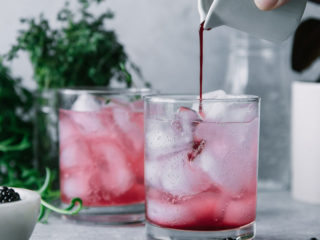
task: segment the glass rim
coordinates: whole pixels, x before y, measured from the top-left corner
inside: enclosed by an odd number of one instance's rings
[[[157,91],[150,88],[123,88],[103,87],[69,87],[67,88],[62,88],[58,89],[58,93],[60,94],[69,95],[90,94],[111,94],[109,95],[118,94],[142,94],[153,93]]]
[[[152,94],[150,95],[144,96],[144,98],[143,98],[145,102],[158,103],[168,103],[187,102],[196,102],[200,101],[200,99],[199,95],[191,94]],[[251,95],[227,95],[226,97],[222,97],[216,98],[213,97],[209,98],[204,98],[203,97],[202,102],[236,102],[234,103],[240,102],[238,103],[260,102],[261,98],[259,96]]]

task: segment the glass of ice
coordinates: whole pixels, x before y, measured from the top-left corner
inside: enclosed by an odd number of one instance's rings
[[[255,96],[238,96],[226,95],[222,90],[205,95],[201,103],[197,96],[185,95],[153,95],[145,97],[145,173],[147,234],[150,239],[238,239],[253,239],[255,234],[256,201],[257,187],[257,169],[259,137],[259,117],[260,99]]]
[[[70,203],[71,199],[77,197],[81,198],[86,209],[81,211],[78,215],[71,217],[75,220],[105,223],[122,223],[139,221],[143,220],[145,192],[144,185],[144,125],[143,102],[142,97],[151,91],[147,89],[81,89],[63,89],[59,91],[59,126],[60,168],[60,180],[61,200],[64,205]]]

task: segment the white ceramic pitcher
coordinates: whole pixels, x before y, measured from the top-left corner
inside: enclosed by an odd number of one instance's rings
[[[198,0],[198,6],[200,14],[200,18],[201,22],[205,21],[204,29],[209,29],[224,25],[246,32],[260,38],[274,42],[280,42],[285,40],[293,34],[300,21],[306,6],[307,0],[291,0],[286,4],[277,9],[269,11],[262,11],[257,8],[253,0]]]

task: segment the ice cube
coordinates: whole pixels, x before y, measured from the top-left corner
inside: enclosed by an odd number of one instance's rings
[[[182,137],[180,138],[186,141],[183,142],[191,142],[193,137],[193,131],[195,126],[201,119],[197,112],[192,109],[184,107],[180,107],[177,112],[175,116],[175,119],[172,124],[173,129],[178,136],[178,137]]]
[[[78,168],[75,170],[76,169],[65,171],[61,174],[61,190],[62,194],[66,196],[69,200],[73,198],[78,197],[83,199],[83,201],[87,201],[88,195],[89,197],[91,193],[93,189],[92,190],[91,182],[90,180],[92,175],[94,175],[94,170],[91,168]]]
[[[59,112],[59,139],[60,143],[65,143],[71,140],[76,137],[80,136],[81,134],[76,124],[73,120],[71,116],[71,111],[67,110],[64,110],[60,109]]]
[[[108,121],[104,118],[108,117],[100,112],[72,112],[72,116],[73,120],[76,124],[81,133],[85,135],[90,134],[98,134],[108,132],[109,128],[108,127],[112,123],[105,123]]]
[[[159,180],[163,190],[173,195],[178,195],[180,196],[196,194],[203,191],[207,190],[212,185],[209,177],[196,165],[189,161],[188,154],[193,150],[188,149],[177,152],[163,155],[157,160],[155,160],[159,162],[158,171],[154,181]]]
[[[89,149],[86,143],[80,138],[74,138],[73,140],[66,143],[60,143],[60,167],[64,169],[79,166],[84,167],[84,168],[90,165],[92,160],[89,151]]]
[[[124,131],[126,131],[131,128],[132,128],[130,120],[130,112],[125,109],[117,107],[113,107],[113,115],[115,123]]]
[[[257,105],[256,103],[244,103],[238,102],[240,103],[226,103],[225,105],[226,107],[224,115],[221,119],[222,121],[227,122],[250,122],[254,120],[258,116]]]
[[[199,116],[197,112],[189,108],[181,107],[174,116],[174,120],[165,121],[153,119],[148,119],[146,126],[146,143],[147,149],[154,153],[159,152],[161,153],[166,152],[174,152],[185,148],[192,144],[194,127],[197,121],[201,121]]]
[[[202,99],[219,99],[224,98],[228,95],[222,90],[217,90],[215,91],[210,92],[206,93],[205,93],[202,95]],[[192,107],[193,110],[195,111],[199,111],[199,103],[194,103]]]
[[[256,200],[255,196],[251,196],[253,197],[248,197],[241,199],[236,200],[232,200],[228,203],[223,220],[223,221],[226,225],[237,226],[242,226],[250,223],[254,221],[255,220],[256,210]]]
[[[170,123],[163,121],[158,120],[148,119],[146,126],[146,132],[145,130],[146,138],[146,148],[148,149],[149,153],[157,153],[163,151],[161,150],[171,151],[169,150],[173,147],[175,140],[175,136],[173,131],[170,127]]]
[[[155,188],[161,188],[161,184],[160,179],[161,181],[161,174],[158,172],[161,170],[162,166],[161,167],[161,162],[156,160],[146,160],[145,163],[145,180],[149,187],[150,186],[151,186]],[[148,158],[149,157],[145,158],[148,159]]]
[[[187,206],[188,205],[178,204],[174,204],[164,201],[148,199],[147,208],[147,215],[149,219],[160,224],[167,224],[171,226],[177,225],[181,225],[190,224],[197,220],[195,219],[193,209]]]
[[[198,165],[201,169],[209,175],[214,182],[218,183],[218,181],[216,181],[217,173],[216,174],[217,168],[214,160],[210,154],[207,150],[206,150],[202,152],[202,153],[196,160],[194,163],[194,164]]]
[[[176,117],[178,117],[178,118],[186,121],[190,124],[195,121],[199,121],[200,119],[200,117],[197,111],[194,110],[186,107],[180,107],[177,112]]]
[[[223,153],[223,150],[216,151],[212,150],[212,147],[208,145],[209,149],[205,149],[198,158],[194,160],[194,164],[196,165],[206,173],[210,177],[210,181],[218,185],[223,187],[230,195],[237,195],[244,191],[252,191],[256,188],[256,184],[255,164],[252,165],[246,158],[246,156],[241,156],[242,153],[236,150],[234,151],[227,151]],[[220,157],[216,157],[220,154],[222,155]]]
[[[217,225],[222,219],[226,207],[226,203],[227,197],[217,188],[215,192],[213,190],[200,193],[191,197],[186,200],[184,204],[190,209],[192,209],[193,214],[196,220],[192,226],[199,226],[199,227],[203,226],[203,223],[209,224],[210,223]]]
[[[211,182],[218,186],[221,186],[229,192],[231,192],[236,187],[242,183],[233,182],[232,180],[235,179],[234,174],[234,168],[233,170],[231,166],[229,168],[228,164],[233,164],[225,162],[224,158],[220,159],[215,157],[214,156],[208,149],[205,149],[198,158],[194,160],[194,164],[198,166],[203,172],[209,176]],[[241,191],[242,189],[238,190]],[[207,147],[209,147],[208,144]]]
[[[121,147],[112,140],[107,141],[105,138],[102,142],[101,139],[97,138],[96,141],[93,141],[90,146],[93,158],[95,162],[98,172],[97,176],[103,187],[106,191],[110,192],[114,195],[118,196],[129,190],[133,184],[134,177],[128,165],[130,160],[129,159],[130,153],[126,153],[125,149],[121,149]]]
[[[185,198],[176,198],[165,195],[156,196],[158,198],[147,197],[147,217],[160,224],[167,224],[171,226],[176,226],[191,225],[194,227],[203,227],[203,223],[213,223],[215,224],[223,218],[223,214],[225,210],[226,204],[226,198],[218,192],[210,191],[206,191],[208,192],[203,192],[196,195],[189,196]]]
[[[87,112],[94,111],[98,111],[100,110],[102,106],[102,102],[95,97],[91,95],[87,94],[81,94],[73,104],[71,109],[74,111],[78,111],[83,112],[81,111]]]
[[[196,127],[194,133],[194,138],[198,141],[203,141],[203,139],[206,143],[206,150],[212,152],[213,152],[213,156],[214,158],[223,159],[226,155],[231,147],[234,140],[232,137],[228,138],[228,136],[232,131],[229,130],[227,124],[223,123],[205,122],[206,121],[199,123]]]
[[[195,128],[194,135],[194,139],[198,141],[205,140],[206,144],[202,152],[193,162],[206,173],[209,175],[212,181],[224,187],[230,194],[235,195],[245,190],[248,191],[253,191],[256,186],[256,163],[258,152],[257,141],[258,143],[258,125],[259,121],[255,117],[255,120],[248,122],[237,122],[233,123],[227,122],[210,122],[204,121],[199,123]]]
[[[241,163],[237,163],[239,156],[229,159],[233,150],[236,155],[237,151],[236,144],[234,147],[234,139],[228,136],[229,133],[230,135],[230,131],[228,132],[225,126],[217,123],[202,122],[197,125],[195,132],[195,139],[199,140],[201,139],[206,141],[205,147],[199,156],[194,160],[194,164],[196,165],[209,175],[212,181],[217,184],[222,186],[227,189],[232,189],[243,183],[235,181],[242,180],[238,178],[239,172],[239,168],[234,169],[234,167],[243,164]]]
[[[213,101],[211,102],[204,102],[202,106],[202,111],[203,111],[201,115],[203,119],[208,121],[223,122],[248,122],[253,120],[258,115],[256,103],[249,103],[238,101],[239,102],[217,101]],[[245,96],[237,95],[238,96],[232,95],[227,95],[224,91],[220,90],[215,91],[203,94],[203,99],[229,99],[233,98],[241,100]],[[199,109],[199,103],[195,103],[192,108],[196,111],[200,110]]]
[[[189,181],[187,173],[187,168],[185,168],[184,163],[188,159],[187,156],[187,152],[183,151],[183,152],[176,153],[175,155],[165,157],[168,159],[163,161],[163,165],[160,174],[160,179],[163,190],[174,195],[185,195],[192,194],[192,192],[189,185]]]
[[[220,98],[224,98],[228,95],[224,92],[226,91],[221,90],[217,90],[215,91],[214,91],[206,93],[203,94],[203,99],[215,98],[219,99]]]
[[[138,152],[143,151],[144,142],[143,125],[143,113],[133,112],[129,109],[120,108],[118,107],[114,107],[113,110],[114,121],[115,123],[119,128],[119,129],[123,134],[125,139],[123,140],[125,141],[129,140],[131,144],[127,147],[133,147],[134,152]]]
[[[69,114],[77,125],[79,130],[84,134],[88,134],[92,133],[101,132],[105,130],[105,126],[102,122],[102,120],[105,116],[102,113],[102,104],[100,100],[91,95],[87,94],[81,94],[77,99],[73,105],[72,110]]]
[[[222,118],[225,112],[226,108],[224,103],[218,102],[205,102],[202,106],[202,115],[204,119],[208,120],[217,121]],[[226,93],[222,90],[218,90],[216,91],[210,92],[203,94],[203,99],[222,99],[227,97]],[[199,111],[199,103],[195,103],[192,108],[196,111]]]

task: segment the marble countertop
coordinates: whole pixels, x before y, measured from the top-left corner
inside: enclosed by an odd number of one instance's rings
[[[312,205],[299,202],[292,199],[289,192],[259,192],[258,197],[257,226],[257,233],[256,240],[309,240],[313,237],[320,239],[320,205]],[[126,226],[105,226],[78,224],[71,222],[52,216],[49,219],[49,224],[37,224],[32,236],[31,240],[117,240],[146,240],[144,225]]]

